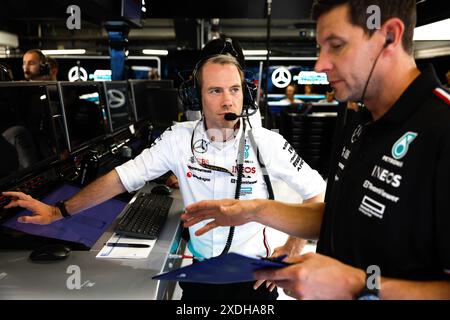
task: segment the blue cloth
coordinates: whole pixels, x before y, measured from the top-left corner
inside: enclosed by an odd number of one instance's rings
[[[103,203],[79,213],[68,219],[59,220],[48,225],[27,224],[16,222],[20,216],[31,215],[31,212],[27,210],[22,210],[3,224],[3,226],[30,234],[51,238],[81,243],[90,248],[106,230],[109,226],[125,207],[126,203],[115,199],[111,199]],[[79,188],[65,184],[47,196],[41,201],[47,204],[52,204],[69,198],[79,191]]]

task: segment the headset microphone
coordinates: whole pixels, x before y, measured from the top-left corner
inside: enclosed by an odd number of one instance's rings
[[[246,117],[254,115],[257,111],[257,107],[255,105],[255,109],[251,111],[243,112],[243,114],[239,115],[238,115],[234,113],[228,112],[230,113],[225,113],[224,118],[225,120],[229,121],[233,121],[237,119],[237,118]]]
[[[243,117],[241,116],[243,115],[239,116],[234,113],[227,113],[224,115],[224,119],[228,121],[233,121],[240,117]]]
[[[384,50],[387,47],[394,42],[394,39],[392,33],[388,33],[384,44],[382,48],[376,58],[373,64],[367,80],[365,84],[363,92],[361,96],[360,101],[363,105],[364,104],[364,100],[367,88],[373,72],[376,65],[381,54]]]

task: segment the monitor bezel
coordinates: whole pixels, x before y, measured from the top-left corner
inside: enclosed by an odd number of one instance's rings
[[[81,81],[77,82],[63,81],[58,81],[58,90],[60,99],[61,107],[63,111],[63,115],[65,132],[66,140],[67,144],[70,154],[78,153],[84,150],[93,144],[101,141],[105,139],[110,133],[105,130],[104,134],[93,138],[83,142],[74,148],[70,142],[70,138],[68,124],[66,114],[66,108],[63,97],[62,88],[65,86],[76,86],[97,85],[99,94],[99,100],[105,108],[106,102],[105,100],[103,86],[101,82],[93,81]],[[106,120],[109,121],[109,119]]]
[[[56,136],[56,129],[53,122],[53,119],[49,119],[51,124],[53,142],[56,148],[55,155],[39,161],[31,166],[17,171],[12,173],[7,176],[0,178],[0,186],[10,187],[14,185],[16,182],[21,181],[28,176],[35,174],[36,172],[55,165],[61,161],[60,156],[63,149],[58,143]],[[51,118],[52,118],[56,115],[52,113],[50,106],[50,94],[48,88],[48,84],[55,85],[57,81],[13,81],[11,82],[0,82],[0,87],[40,87],[44,86],[47,98],[46,108]]]
[[[133,99],[130,99],[130,94],[128,82],[125,80],[121,80],[119,81],[102,81],[103,85],[105,100],[106,104],[107,116],[109,124],[110,132],[112,134],[123,131],[125,128],[129,128],[129,126],[133,124],[136,120],[136,116],[135,109],[133,105]],[[108,95],[107,85],[112,83],[115,84],[120,84],[124,85],[124,86],[127,91],[127,102],[128,104],[127,111],[131,112],[131,116],[129,113],[129,119],[128,123],[120,126],[114,129],[113,126]]]

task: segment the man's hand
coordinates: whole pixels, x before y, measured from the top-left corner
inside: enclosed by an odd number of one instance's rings
[[[293,259],[300,255],[306,243],[306,240],[295,237],[289,237],[285,244],[274,249],[274,250],[270,258],[274,258],[282,256],[288,256],[284,259]],[[267,281],[266,286],[270,292],[274,290],[276,286],[274,282]],[[253,287],[256,291],[266,280],[257,280]]]
[[[18,218],[18,222],[25,223],[41,224],[42,225],[51,223],[57,220],[62,219],[62,215],[56,207],[48,205],[39,201],[24,193],[20,192],[3,192],[3,195],[10,197],[12,199],[10,203],[4,207],[6,209],[16,207],[21,207],[26,209],[32,212],[34,214],[31,216],[23,216]]]
[[[298,299],[352,299],[364,288],[365,282],[365,275],[364,271],[344,264],[334,259],[319,254],[309,253],[298,257],[284,260],[294,264],[285,268],[275,269],[268,269],[255,272],[255,278],[267,280],[273,282],[279,287],[283,288],[286,294]]]
[[[242,225],[248,222],[253,221],[252,217],[257,214],[258,208],[258,200],[242,200],[226,199],[224,200],[207,200],[198,202],[190,205],[185,208],[185,212],[180,218],[185,221],[184,223],[184,227],[189,227],[207,219],[214,219],[203,227],[196,231],[195,235],[199,236],[219,226],[237,226]]]

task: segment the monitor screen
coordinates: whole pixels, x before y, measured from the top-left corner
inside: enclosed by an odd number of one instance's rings
[[[137,27],[142,27],[141,18],[142,20],[142,5],[141,0],[122,0],[121,5],[121,14],[122,18],[123,18],[134,26]]]
[[[177,121],[178,117],[179,101],[178,94],[178,90],[173,88],[147,88],[147,96],[148,106],[150,106],[150,118],[153,124],[172,125],[172,121]]]
[[[135,113],[137,121],[148,120],[151,116],[151,108],[152,108],[149,104],[148,91],[154,88],[167,88],[165,89],[173,88],[173,80],[129,80],[131,89],[132,97],[134,104]]]
[[[64,113],[65,126],[67,137],[67,143],[71,152],[78,151],[103,138],[105,134],[109,133],[110,128],[106,112],[103,84],[98,82],[58,82],[61,103]]]
[[[0,169],[0,179],[2,182],[7,180],[11,181],[16,178],[20,178],[24,174],[28,173],[42,165],[56,160],[62,146],[58,146],[55,131],[55,119],[50,109],[50,101],[46,84],[37,82],[24,82],[20,83],[0,83],[0,140],[2,159]]]
[[[104,82],[105,95],[107,104],[108,117],[110,125],[111,132],[114,132],[128,126],[132,124],[135,118],[132,109],[130,98],[126,81],[113,81],[109,82]]]

